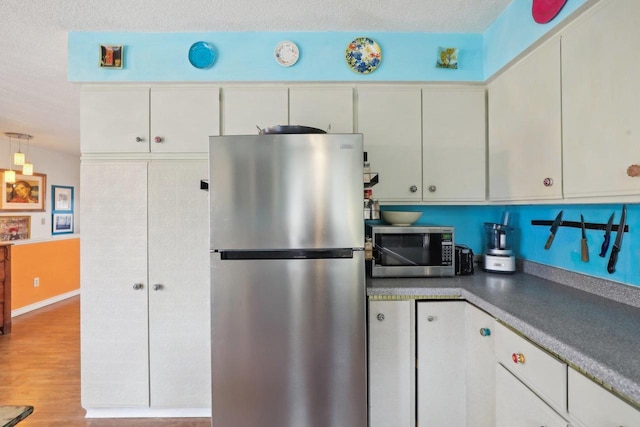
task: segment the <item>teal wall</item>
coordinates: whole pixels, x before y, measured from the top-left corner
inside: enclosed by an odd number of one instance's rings
[[[108,33],[70,32],[68,40],[69,63],[68,80],[76,82],[198,82],[347,81],[367,82],[386,81],[483,81],[483,39],[481,34],[394,33],[388,32],[372,32],[350,33],[345,32],[233,33]],[[354,72],[345,63],[345,50],[352,40],[364,36],[372,37],[381,46],[382,58],[380,68],[367,75]],[[195,69],[188,61],[189,46],[198,41],[207,41],[215,47],[216,60],[211,68]],[[124,69],[99,68],[99,46],[101,45],[125,45]],[[282,67],[274,60],[274,48],[282,40],[292,40],[300,47],[300,60],[291,67]],[[436,68],[439,46],[459,48],[459,66],[458,70]]]
[[[590,259],[588,263],[582,262],[580,249],[581,229],[571,227],[560,227],[550,249],[544,250],[550,227],[530,224],[532,220],[553,220],[561,209],[563,212],[563,221],[580,221],[580,214],[584,216],[585,222],[606,224],[610,215],[615,212],[614,224],[619,224],[623,204],[586,204],[582,205],[528,205],[492,206],[383,206],[383,210],[401,210],[422,211],[423,215],[415,225],[451,225],[456,227],[455,241],[470,246],[475,254],[482,254],[484,245],[484,222],[501,222],[503,213],[508,210],[510,217],[510,223],[514,228],[513,248],[516,256],[535,262],[631,285],[640,286],[640,239],[634,236],[640,228],[640,204],[627,204],[627,224],[630,230],[624,236],[615,274],[608,274],[606,267],[616,234],[612,232],[610,248],[604,258],[598,256],[602,246],[604,231],[598,230],[586,230]]]
[[[514,0],[511,4],[498,18],[483,35],[484,49],[484,74],[487,79],[523,51],[585,4],[589,0],[568,0],[558,15],[550,22],[546,24],[538,24],[532,18],[531,14],[532,0]]]

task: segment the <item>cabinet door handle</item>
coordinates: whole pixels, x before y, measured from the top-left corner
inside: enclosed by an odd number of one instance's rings
[[[433,322],[435,319],[435,317],[431,315],[430,314],[427,318],[428,323],[429,322]]]
[[[417,192],[418,189],[416,185],[413,185],[409,188],[410,192],[414,193]]]
[[[138,290],[143,289],[144,285],[141,283],[136,283],[133,285],[133,289],[136,290]]]
[[[138,142],[144,142],[144,138],[137,136],[139,137],[136,137],[135,141]]]
[[[553,185],[553,179],[550,177],[548,177],[543,180],[543,184],[545,187],[549,187]]]
[[[514,363],[518,364],[524,364],[525,362],[525,358],[524,354],[520,353],[513,353],[512,355],[512,359]]]
[[[378,321],[384,321],[385,317],[386,316],[382,313],[378,313],[376,317]]]
[[[437,187],[434,185],[432,185],[428,187],[428,191],[432,193],[436,192],[437,191]]]
[[[161,284],[154,284],[153,289],[156,291],[161,290],[165,287]]]
[[[154,141],[155,143],[159,143],[163,142],[163,138],[159,136],[157,136],[154,139]]]
[[[491,330],[488,328],[481,328],[480,331],[480,335],[486,337],[491,335]]]

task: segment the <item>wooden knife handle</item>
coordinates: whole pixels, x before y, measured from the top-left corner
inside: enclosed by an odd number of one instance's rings
[[[611,252],[607,268],[607,270],[609,274],[613,274],[615,271],[615,267],[620,249],[616,246],[614,245],[611,251]]]
[[[581,241],[581,260],[584,262],[589,262],[589,256],[587,240],[586,238],[582,238]]]
[[[552,233],[548,238],[546,243],[544,249],[547,250],[550,248],[555,236],[555,233]]]

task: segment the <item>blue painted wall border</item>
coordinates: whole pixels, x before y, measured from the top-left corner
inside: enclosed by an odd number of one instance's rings
[[[75,82],[230,82],[320,81],[370,82],[391,81],[483,81],[483,38],[481,34],[398,33],[386,32],[254,32],[200,33],[132,33],[70,32],[68,40],[68,80]],[[381,46],[382,60],[380,67],[370,74],[360,74],[353,71],[346,64],[345,51],[351,40],[363,36],[371,37]],[[212,67],[205,69],[194,68],[188,61],[189,46],[198,41],[207,41],[215,47],[216,59]],[[123,69],[99,68],[99,46],[101,45],[125,45]],[[274,49],[281,40],[291,40],[298,44],[301,52],[299,61],[291,67],[282,67],[274,60]],[[459,68],[455,70],[436,67],[439,47],[457,47],[459,51]]]

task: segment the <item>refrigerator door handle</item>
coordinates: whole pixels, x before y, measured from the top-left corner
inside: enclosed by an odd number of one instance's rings
[[[354,248],[340,248],[338,249],[327,249],[309,250],[303,249],[281,250],[221,250],[220,253],[221,260],[232,260],[287,259],[320,259],[353,258]]]

